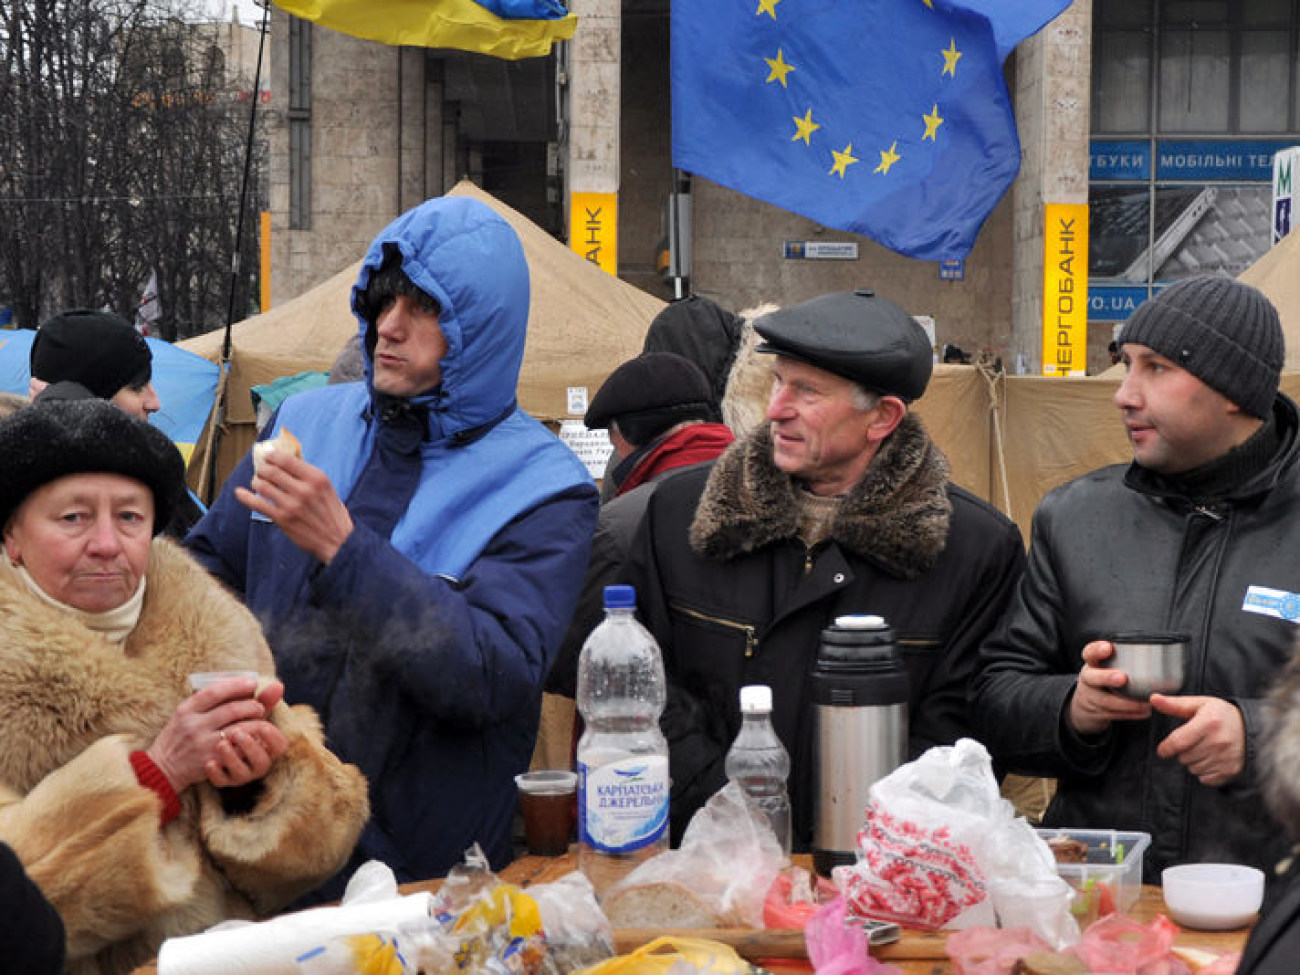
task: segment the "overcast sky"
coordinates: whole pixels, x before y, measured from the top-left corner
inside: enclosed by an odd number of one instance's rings
[[[209,14],[215,19],[228,20],[232,7],[238,14],[240,23],[249,26],[255,26],[261,23],[263,11],[253,0],[205,0],[206,8]]]

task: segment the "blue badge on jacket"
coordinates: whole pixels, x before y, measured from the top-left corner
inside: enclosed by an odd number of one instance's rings
[[[1242,607],[1243,611],[1284,619],[1293,622],[1300,621],[1300,594],[1259,586],[1249,586]]]

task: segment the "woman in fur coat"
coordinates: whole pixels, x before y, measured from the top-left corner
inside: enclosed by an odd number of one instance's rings
[[[0,419],[0,517],[5,552],[0,559],[0,839],[12,846],[31,877],[63,917],[69,973],[122,973],[150,959],[166,937],[195,933],[221,920],[265,916],[327,879],[345,862],[368,815],[365,781],[355,767],[343,764],[325,748],[314,711],[285,705],[270,653],[255,618],[177,547],[153,535],[169,516],[183,487],[183,462],[165,435],[101,400],[38,403]],[[232,678],[191,694],[189,674],[237,669],[256,671],[260,679]]]

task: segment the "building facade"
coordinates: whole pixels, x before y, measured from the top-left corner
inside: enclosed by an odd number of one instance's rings
[[[791,303],[828,290],[870,286],[935,322],[936,342],[1001,356],[1009,369],[1039,372],[1047,362],[1060,295],[1044,294],[1051,222],[1061,206],[1082,209],[1090,226],[1088,257],[1070,263],[1075,285],[1091,287],[1069,298],[1087,334],[1073,353],[1075,372],[1103,369],[1114,328],[1153,287],[1202,270],[1236,273],[1267,249],[1269,176],[1264,162],[1276,148],[1300,142],[1299,0],[1079,0],[1014,53],[1007,66],[1022,146],[1022,174],[988,219],[968,260],[955,267],[901,257],[863,237],[837,231],[671,168],[668,0],[574,0],[579,33],[550,57],[512,62],[449,51],[383,47],[273,13],[271,179],[273,303],[291,298],[358,259],[377,230],[401,211],[467,177],[563,239],[568,236],[570,192],[616,190],[618,276],[666,300],[685,286],[738,312],[764,302]],[[670,277],[669,233],[679,227],[690,251],[688,281]],[[847,243],[836,260],[798,258],[807,242]],[[674,226],[669,214],[674,191],[689,190],[689,218]]]

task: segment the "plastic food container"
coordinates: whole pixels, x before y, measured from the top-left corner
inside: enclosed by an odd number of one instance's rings
[[[1066,828],[1040,828],[1035,831],[1045,841],[1062,835],[1086,845],[1087,853],[1084,862],[1056,864],[1058,874],[1079,892],[1070,908],[1083,927],[1111,911],[1125,912],[1138,900],[1143,878],[1143,858],[1152,838],[1147,832]]]

